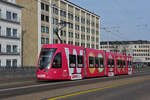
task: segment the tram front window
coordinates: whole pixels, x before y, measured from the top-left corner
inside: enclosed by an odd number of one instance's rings
[[[52,61],[52,59],[56,50],[55,48],[42,48],[40,55],[39,62],[39,66],[40,70],[44,69],[48,69],[48,68],[50,65]]]

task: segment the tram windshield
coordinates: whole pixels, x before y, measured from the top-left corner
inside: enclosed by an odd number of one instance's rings
[[[49,65],[51,64],[52,60],[53,57],[55,52],[56,52],[56,49],[54,48],[42,48],[40,55],[39,62],[39,66],[40,70],[44,69],[48,69]]]

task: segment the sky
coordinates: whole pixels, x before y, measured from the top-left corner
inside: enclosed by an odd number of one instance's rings
[[[100,22],[101,26],[101,33],[100,37],[102,41],[108,41],[106,40],[117,41],[144,40],[148,40],[150,41],[150,0],[68,0],[94,13],[100,16],[101,20]]]

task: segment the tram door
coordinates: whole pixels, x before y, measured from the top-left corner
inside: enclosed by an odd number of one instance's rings
[[[81,70],[82,70],[82,66],[78,63],[79,55],[83,55],[82,49],[81,51],[80,49],[80,54],[77,54],[77,50],[75,49],[74,48],[71,52],[71,49],[69,52],[69,48],[65,48],[67,58],[68,66],[69,76],[71,77],[71,81],[72,80],[82,79],[82,75]]]

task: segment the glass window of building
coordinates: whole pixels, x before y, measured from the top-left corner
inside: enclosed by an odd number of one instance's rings
[[[46,7],[46,11],[49,11],[49,5],[45,5]]]
[[[45,17],[42,13],[41,16],[41,20],[44,21],[45,20],[44,16]]]
[[[0,37],[2,32],[1,33],[2,30],[0,25]]]
[[[2,18],[1,9],[0,10],[0,18]]]
[[[11,28],[6,28],[6,36],[11,36]]]
[[[12,67],[17,67],[17,59],[13,59],[12,63]]]
[[[49,44],[49,38],[46,38],[46,44]]]
[[[17,45],[13,45],[13,53],[17,53]]]
[[[53,8],[53,10],[54,14],[58,15],[58,9],[57,8]]]
[[[41,44],[45,44],[45,38],[43,37],[41,37]]]
[[[75,16],[75,21],[79,22],[79,16]]]
[[[17,13],[13,13],[13,20],[17,21]]]
[[[11,20],[11,12],[7,11],[6,14],[6,19]]]
[[[17,37],[17,29],[13,29],[13,37]]]
[[[44,3],[41,3],[41,9],[44,10]]]
[[[41,32],[44,33],[45,31],[45,26],[41,26]]]
[[[68,19],[74,20],[73,19],[73,14],[69,13],[68,14]]]
[[[49,16],[46,16],[46,22],[49,22]]]
[[[11,53],[11,45],[7,45],[6,49],[7,51],[7,53]]]
[[[49,33],[49,27],[46,27],[46,33]]]
[[[8,60],[7,58],[6,63],[6,67],[11,67],[11,60]]]
[[[1,43],[0,45],[0,54],[1,52]]]

